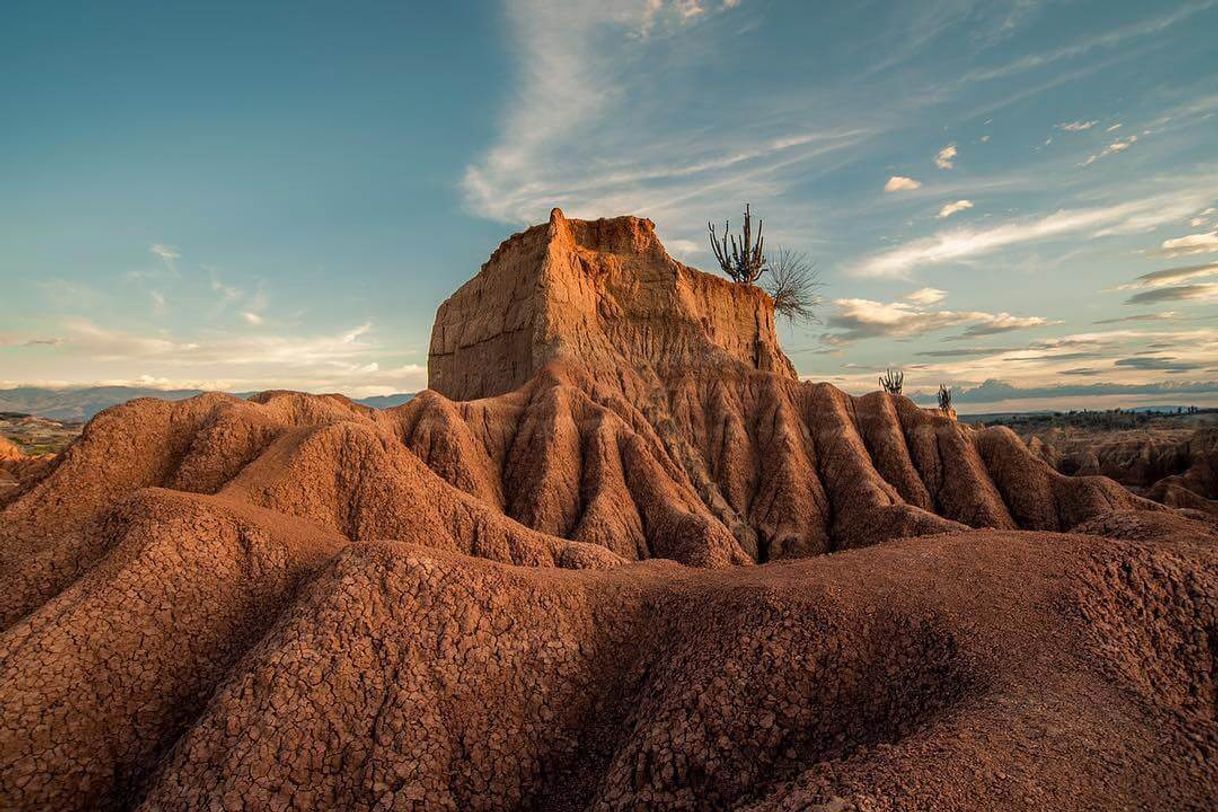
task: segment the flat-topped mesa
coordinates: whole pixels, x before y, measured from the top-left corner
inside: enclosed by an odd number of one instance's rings
[[[795,370],[780,348],[775,332],[773,302],[763,290],[698,271],[672,259],[661,244],[650,220],[629,216],[591,221],[568,219],[555,208],[547,224],[534,226],[502,243],[477,275],[440,306],[433,329],[429,357],[429,387],[454,400],[472,400],[515,390],[553,360],[567,359],[592,372],[619,372],[626,368],[659,380],[712,371],[718,374],[759,369],[795,380]]]

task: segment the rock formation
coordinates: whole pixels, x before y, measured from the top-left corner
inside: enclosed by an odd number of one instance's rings
[[[666,255],[650,220],[628,217],[591,221],[569,220],[556,208],[547,224],[528,229],[502,243],[479,273],[440,306],[433,330],[429,360],[429,388],[454,400],[472,400],[516,391],[556,358],[576,359],[587,372],[643,378],[646,383],[691,375],[734,374],[739,367],[772,372],[794,380],[794,369],[777,344],[772,303],[759,287],[739,285],[685,266]]]
[[[628,491],[643,479],[631,454],[606,454],[605,433],[640,436],[652,463],[675,488],[696,493],[695,513],[709,516],[722,548],[738,547],[727,558],[760,560],[814,554],[899,537],[978,527],[1065,530],[1112,506],[1146,506],[1106,479],[1059,477],[1029,454],[1015,435],[1002,428],[976,431],[901,397],[878,393],[855,399],[826,384],[800,383],[776,341],[772,303],[763,291],[684,267],[664,253],[650,221],[627,217],[589,222],[567,219],[556,209],[547,223],[506,240],[477,275],[440,307],[432,337],[429,392],[415,407],[428,413],[448,408],[436,394],[465,400],[507,394],[524,409],[527,444],[489,415],[503,406],[479,403],[461,406],[464,428],[446,416],[443,432],[470,434],[464,447],[490,447],[493,461],[523,450],[516,464],[484,466],[499,484],[509,515],[547,532],[598,543],[627,534],[632,546],[646,552],[646,521],[623,528],[604,514],[644,498]],[[544,457],[544,478],[524,481],[510,475]],[[414,450],[438,472],[453,468],[422,445]],[[508,437],[514,448],[498,447]]]
[[[800,382],[778,346],[766,294],[697,272],[668,258],[647,220],[568,221],[556,210],[548,223],[507,240],[476,277],[441,307],[432,340],[432,391],[384,412],[338,397],[269,392],[247,401],[214,393],[174,403],[143,399],[101,412],[66,452],[19,483],[0,511],[0,809],[535,809],[736,808],[746,809],[1207,808],[1218,780],[1215,661],[1218,632],[1218,551],[1214,527],[1134,496],[1104,477],[1071,478],[1052,470],[1007,429],[974,430],[886,393],[853,398],[827,385]]]
[[[1089,432],[1070,433],[1057,429],[1026,438],[1031,450],[1059,471],[1072,475],[1099,475],[1110,477],[1136,493],[1171,507],[1191,509],[1218,516],[1218,429],[1156,429],[1108,432],[1099,435]]]

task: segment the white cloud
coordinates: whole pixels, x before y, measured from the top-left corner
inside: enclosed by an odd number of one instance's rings
[[[827,326],[833,331],[822,337],[829,343],[839,345],[867,338],[882,337],[907,338],[955,327],[967,327],[961,337],[977,337],[1048,325],[1049,321],[1041,316],[1019,317],[1004,312],[995,314],[981,311],[937,311],[924,309],[920,304],[932,304],[940,300],[943,292],[928,288],[914,293],[899,302],[882,302],[858,298],[838,299],[833,302],[835,311],[828,319]],[[920,293],[925,302],[917,300]]]
[[[168,264],[172,265],[173,261],[181,257],[180,253],[175,249],[169,246],[159,243],[154,243],[149,248],[149,252],[163,260]]]
[[[943,301],[946,297],[946,291],[930,287],[924,287],[905,296],[904,299],[919,305],[928,306]]]
[[[1118,139],[1110,144],[1098,153],[1092,154],[1083,162],[1082,166],[1088,166],[1105,157],[1122,152],[1126,150],[1139,140],[1137,135],[1132,135],[1124,139]]]
[[[1113,132],[1122,128],[1123,124],[1119,122],[1107,127],[1105,132]]]
[[[966,199],[943,205],[936,216],[939,219],[944,219],[956,213],[973,208],[973,203]]]
[[[127,277],[134,280],[143,277],[152,277],[166,273],[177,278],[178,274],[176,262],[181,256],[177,249],[161,243],[155,243],[149,246],[149,253],[159,258],[165,267],[163,271],[129,271]]]
[[[1059,123],[1057,126],[1058,129],[1069,132],[1078,132],[1087,130],[1100,123],[1095,120],[1089,120],[1087,121],[1076,121],[1064,123]]]
[[[671,255],[679,259],[688,259],[704,251],[704,245],[693,240],[685,239],[671,239],[664,242],[665,247]]]
[[[148,293],[152,302],[154,311],[158,313],[163,313],[167,308],[167,297],[160,291],[153,290]]]
[[[886,183],[884,187],[884,192],[888,193],[902,191],[914,190],[920,188],[922,184],[918,180],[903,176],[891,176]]]
[[[292,389],[308,391],[338,391],[358,396],[420,390],[426,383],[426,366],[406,361],[394,349],[373,338],[371,322],[336,332],[306,335],[207,333],[184,340],[167,332],[144,333],[106,327],[89,319],[67,318],[60,321],[61,337],[0,335],[0,346],[25,346],[46,345],[54,348],[54,355],[42,353],[29,359],[30,368],[40,376],[75,384],[95,384],[104,380],[130,380],[157,381],[155,385],[233,390]],[[12,369],[4,377],[13,377]]]
[[[705,13],[705,9],[702,7],[701,0],[677,0],[676,5],[677,12],[682,19],[689,19]]]
[[[920,238],[864,259],[849,270],[852,275],[864,277],[905,278],[915,269],[922,266],[971,260],[1010,246],[1090,230],[1095,237],[1134,232],[1171,222],[1177,222],[1189,212],[1195,211],[1201,195],[1210,196],[1211,190],[1164,194],[1100,208],[1063,210],[1031,219],[1006,223],[988,228],[956,228]]]
[[[946,170],[954,168],[954,160],[958,153],[957,146],[953,143],[945,146],[938,152],[935,158],[935,164],[940,169]]]
[[[1205,233],[1192,234],[1165,240],[1162,244],[1162,253],[1166,256],[1171,257],[1213,252],[1218,251],[1218,230]]]
[[[243,311],[241,315],[246,322],[255,326],[263,324],[264,320],[262,316],[256,312],[252,311]]]
[[[1190,227],[1200,227],[1206,225],[1217,210],[1213,207],[1209,207],[1199,212],[1189,220]]]

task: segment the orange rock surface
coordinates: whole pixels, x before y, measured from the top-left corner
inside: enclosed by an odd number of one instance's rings
[[[216,394],[179,402],[138,400],[100,413],[67,451],[16,487],[0,516],[0,809],[978,809],[1211,809],[1217,751],[1218,551],[1215,527],[1132,495],[1108,479],[1059,475],[1006,429],[975,430],[886,393],[853,398],[827,385],[800,382],[777,344],[768,297],[673,262],[645,220],[569,221],[556,211],[549,222],[511,238],[440,310],[432,339],[432,389],[398,408],[377,412],[340,397],[271,392],[247,401]]]

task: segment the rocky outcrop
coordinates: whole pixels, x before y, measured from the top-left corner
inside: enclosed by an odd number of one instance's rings
[[[426,430],[426,443],[406,438],[419,456],[453,484],[481,496],[494,493],[508,515],[549,532],[609,545],[630,558],[660,555],[690,562],[692,555],[672,555],[673,543],[655,544],[655,500],[642,483],[665,482],[664,502],[712,521],[707,534],[715,547],[737,546],[736,556],[758,561],[822,553],[899,537],[978,527],[1065,530],[1103,511],[1139,503],[1109,480],[1058,476],[1004,429],[973,430],[938,410],[922,410],[905,398],[878,393],[855,399],[826,384],[801,383],[777,343],[772,302],[763,291],[690,269],[667,256],[649,221],[628,217],[594,221],[568,220],[556,209],[548,222],[506,240],[479,273],[440,307],[433,333],[429,372],[432,392],[409,407]],[[482,399],[509,391],[501,403],[446,404],[439,394],[462,400]],[[471,468],[470,448],[489,452]],[[639,441],[622,448],[622,431]],[[453,461],[456,448],[467,463]]]
[[[652,221],[631,217],[587,221],[569,220],[556,208],[548,224],[536,226],[503,242],[477,275],[440,306],[433,329],[429,359],[429,388],[454,400],[471,400],[505,393],[519,388],[555,359],[571,359],[592,375],[616,376],[625,373],[640,376],[648,383],[694,372],[712,377],[738,366],[772,372],[794,379],[794,369],[778,347],[772,303],[763,291],[699,272],[670,258],[657,238]]]
[[[1213,630],[1218,627],[1218,538],[1213,527],[1135,497],[1107,479],[1062,476],[1005,429],[976,430],[883,392],[854,399],[829,385],[799,382],[774,339],[772,305],[763,293],[702,274],[668,259],[647,220],[568,221],[556,211],[550,222],[508,240],[477,277],[441,308],[433,344],[434,389],[384,412],[338,397],[272,391],[248,400],[213,394],[173,403],[143,399],[102,412],[55,462],[26,477],[0,512],[0,809],[621,809],[1206,808],[1217,776]]]

